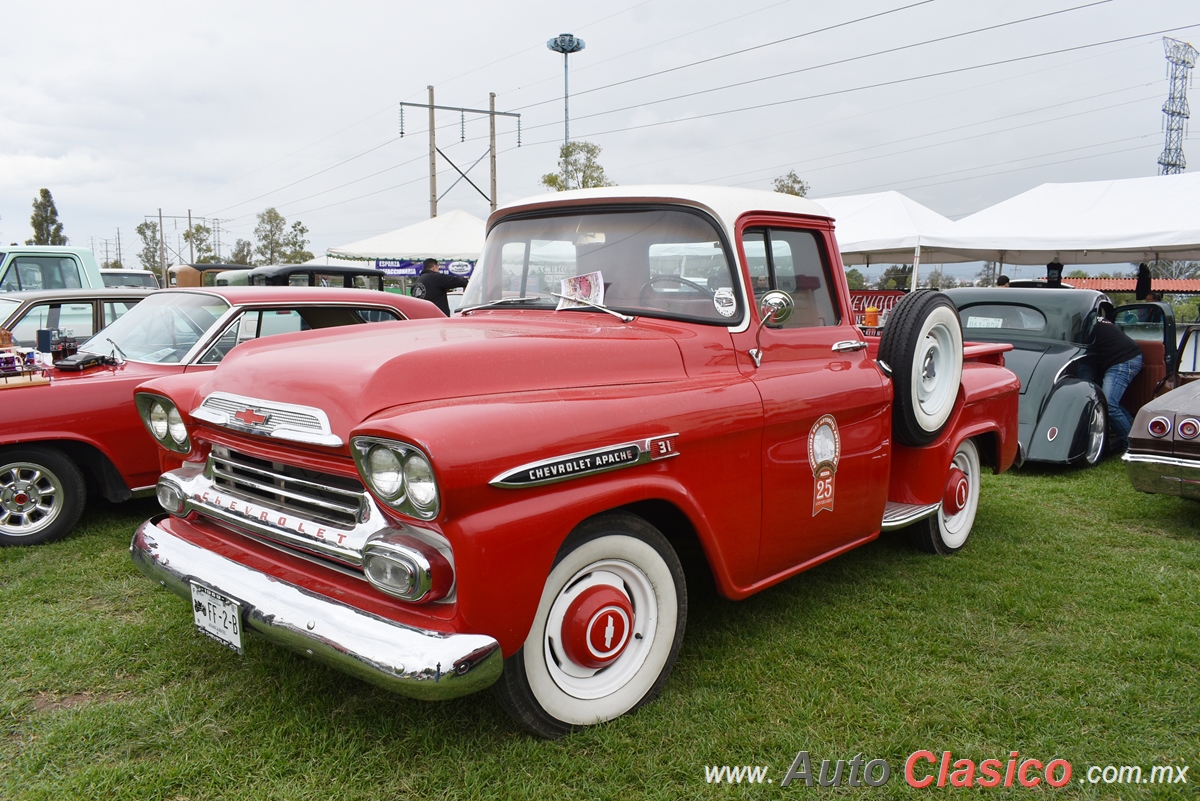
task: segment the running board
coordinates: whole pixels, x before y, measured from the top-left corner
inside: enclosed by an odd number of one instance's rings
[[[929,504],[908,504],[888,501],[886,505],[881,526],[881,531],[891,531],[903,528],[940,512],[941,503]]]

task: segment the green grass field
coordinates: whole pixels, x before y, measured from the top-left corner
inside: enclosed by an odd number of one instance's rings
[[[970,545],[951,559],[919,554],[891,535],[744,602],[694,597],[681,658],[661,699],[633,715],[552,743],[518,731],[487,693],[437,705],[396,697],[254,638],[241,658],[194,633],[188,604],[140,576],[126,552],[133,527],[156,510],[151,502],[88,509],[81,527],[67,541],[35,549],[0,549],[0,710],[2,717],[0,799],[133,799],[694,798],[963,797],[955,787],[912,789],[902,779],[904,760],[916,750],[953,751],[953,759],[1065,758],[1075,770],[1068,787],[974,789],[982,798],[1200,798],[1200,504],[1133,492],[1117,459],[1090,471],[1031,469],[985,478],[982,505]],[[837,790],[780,784],[801,749],[820,759],[884,759],[893,775],[883,787]],[[1191,765],[1187,784],[1083,784],[1089,767]],[[707,783],[706,766],[764,765],[770,784]]]

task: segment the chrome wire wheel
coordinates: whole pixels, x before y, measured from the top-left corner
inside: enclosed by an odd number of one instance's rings
[[[1087,433],[1087,448],[1085,454],[1086,463],[1093,466],[1099,462],[1104,452],[1106,435],[1107,417],[1103,402],[1097,401],[1092,407],[1089,418]]]
[[[28,462],[13,462],[0,466],[0,535],[7,537],[27,537],[38,533],[52,525],[62,512],[64,489],[59,478],[41,465]]]

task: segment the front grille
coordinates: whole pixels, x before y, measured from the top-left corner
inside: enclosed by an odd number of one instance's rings
[[[218,446],[213,448],[208,460],[208,471],[213,484],[229,494],[263,507],[338,528],[350,530],[363,520],[367,504],[365,489],[360,481],[342,476],[300,468],[251,456]]]

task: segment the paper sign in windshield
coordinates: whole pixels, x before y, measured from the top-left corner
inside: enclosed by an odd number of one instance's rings
[[[966,328],[1002,328],[1004,322],[1003,318],[984,317],[968,316]]]
[[[561,297],[557,306],[558,310],[575,307],[585,307],[590,304],[603,305],[604,301],[604,286],[602,274],[598,271],[561,279]]]

